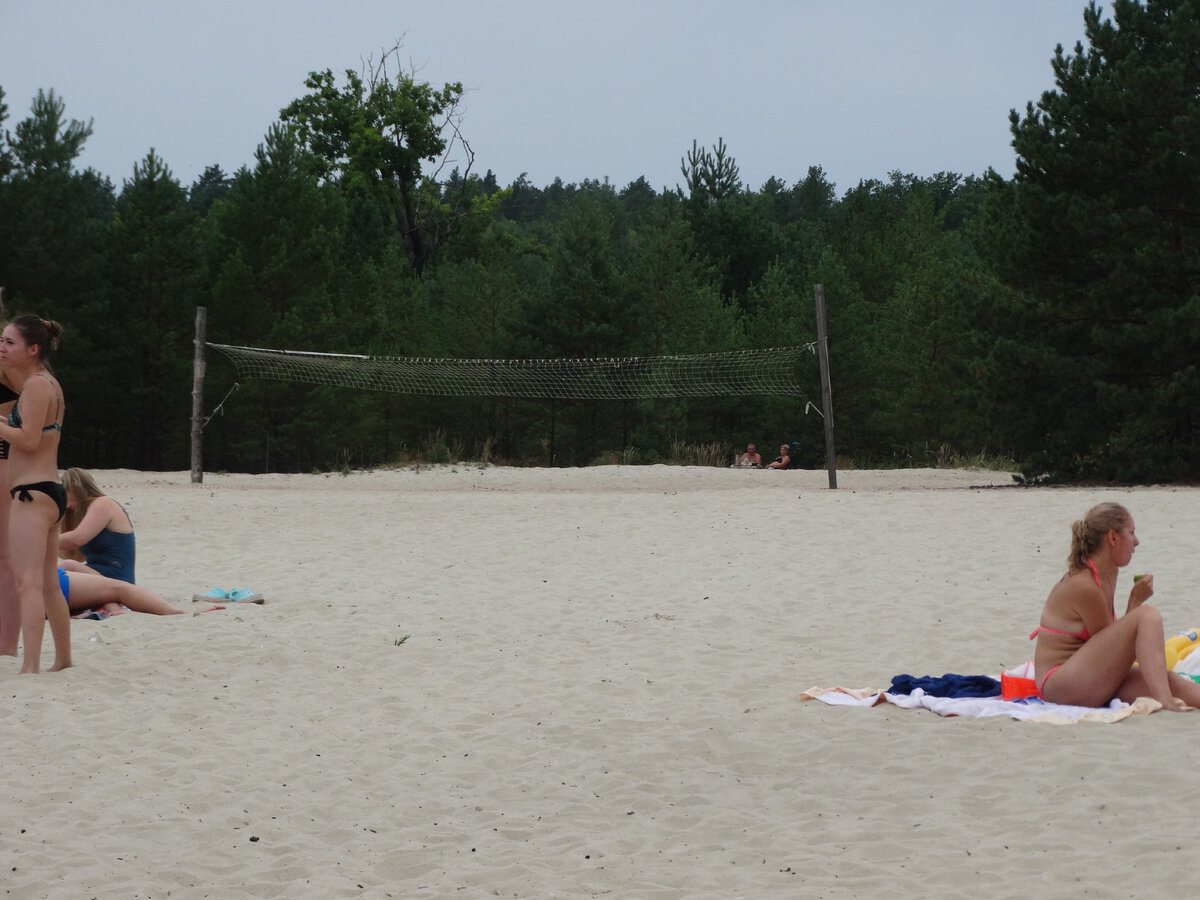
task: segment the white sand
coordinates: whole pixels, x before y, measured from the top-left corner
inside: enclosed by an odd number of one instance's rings
[[[1006,474],[966,471],[839,472],[839,491],[828,491],[824,471],[779,473],[672,467],[515,470],[462,465],[342,476],[209,476],[192,486],[186,473],[95,472],[133,517],[139,538],[138,581],[183,606],[212,586],[261,590],[267,603],[168,619],[135,614],[73,624],[74,670],[18,678],[16,660],[0,666],[0,896],[17,898],[684,897],[1174,897],[1194,894],[1193,751],[1200,715],[1153,714],[1113,725],[1050,726],[995,719],[944,719],[920,710],[834,708],[796,698],[812,685],[887,686],[894,674],[993,674],[1026,658],[1044,595],[1063,570],[1071,521],[1100,499],[1117,498],[1133,510],[1142,544],[1118,591],[1122,597],[1132,571],[1153,571],[1168,631],[1200,625],[1193,567],[1200,517],[1197,489],[1018,489]]]

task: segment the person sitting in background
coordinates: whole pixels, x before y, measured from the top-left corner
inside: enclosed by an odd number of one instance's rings
[[[118,502],[103,493],[88,472],[78,468],[70,468],[63,473],[62,481],[67,497],[67,510],[58,540],[59,556],[64,557],[78,553],[84,559],[60,558],[58,567],[70,572],[81,572],[99,575],[135,584],[135,536],[131,520]]]
[[[754,442],[747,445],[746,451],[739,456],[736,463],[737,467],[753,467],[757,468],[762,466],[761,456],[757,451]]]
[[[769,463],[766,468],[771,469],[787,469],[791,463],[790,454],[790,447],[787,445],[781,445],[780,450],[780,456],[776,458],[773,462]]]
[[[92,573],[64,570],[60,568],[58,572],[59,583],[71,613],[75,614],[95,609],[107,615],[123,613],[126,608],[133,611],[157,615],[181,614],[185,612],[143,587],[119,580]]]

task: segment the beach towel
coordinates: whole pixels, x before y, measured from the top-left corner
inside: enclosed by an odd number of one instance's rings
[[[102,609],[91,609],[72,615],[72,618],[77,619],[102,621],[116,614],[109,610],[100,608]],[[127,611],[128,607],[123,607],[123,611]]]
[[[799,694],[800,700],[819,700],[829,705],[871,707],[886,703],[905,709],[924,708],[943,716],[1006,716],[1017,720],[1056,724],[1071,724],[1083,722],[1113,723],[1137,715],[1149,714],[1162,708],[1160,703],[1148,697],[1140,697],[1131,705],[1115,699],[1106,707],[1097,708],[1072,706],[1050,703],[1034,698],[1013,701],[989,697],[939,697],[928,694],[919,687],[908,694],[892,693],[884,690],[867,688],[813,687]]]

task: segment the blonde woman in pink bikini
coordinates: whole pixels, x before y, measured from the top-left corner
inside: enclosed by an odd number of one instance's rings
[[[1133,583],[1124,615],[1115,617],[1115,588],[1119,569],[1128,565],[1139,543],[1129,511],[1117,503],[1103,503],[1090,509],[1083,520],[1073,522],[1068,572],[1052,589],[1046,601],[1038,628],[1029,637],[1037,640],[1034,658],[1038,696],[1052,703],[1094,707],[1107,705],[1114,697],[1130,703],[1140,696],[1151,696],[1169,710],[1200,708],[1200,684],[1165,668],[1163,619],[1157,608],[1146,603],[1153,593],[1153,575],[1148,575]]]

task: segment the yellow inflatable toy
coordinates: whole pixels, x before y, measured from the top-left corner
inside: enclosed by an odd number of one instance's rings
[[[1174,670],[1177,664],[1188,656],[1200,646],[1200,629],[1195,628],[1179,632],[1165,642],[1165,649],[1166,665],[1169,670]]]

